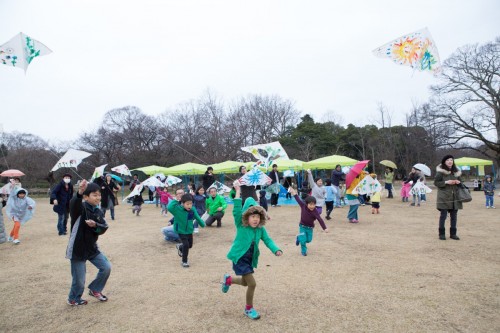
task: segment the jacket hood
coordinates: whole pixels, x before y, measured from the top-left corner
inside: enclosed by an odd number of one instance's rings
[[[451,174],[453,172],[444,169],[440,166],[442,165],[440,164],[436,166],[436,172],[439,172],[444,174],[447,175]],[[455,177],[460,177],[462,173],[460,169],[458,169],[454,174]]]
[[[244,226],[248,226],[248,217],[251,215],[256,213],[260,215],[260,222],[259,227],[265,225],[266,221],[266,217],[267,215],[265,209],[257,204],[257,203],[252,197],[248,197],[245,201],[243,208],[242,223]]]
[[[20,188],[16,188],[14,191],[14,194],[17,198],[17,194],[21,191],[23,191],[27,194],[25,195],[28,196],[28,191],[26,189],[19,187]]]

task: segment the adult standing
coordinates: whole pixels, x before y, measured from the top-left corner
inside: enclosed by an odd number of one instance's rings
[[[205,191],[207,194],[209,188],[215,181],[215,177],[213,173],[213,169],[210,165],[202,177],[202,184]]]
[[[270,185],[277,184],[279,185],[280,179],[279,173],[277,169],[277,164],[273,164],[272,166],[272,170],[269,172],[269,176],[271,179],[272,180]],[[279,192],[277,193],[272,193],[271,196],[271,206],[274,207],[279,206],[278,204]]]
[[[463,208],[462,202],[457,200],[457,194],[458,186],[461,182],[461,171],[455,166],[453,155],[445,155],[440,163],[436,168],[437,173],[435,177],[434,184],[438,189],[437,198],[437,208],[440,212],[439,223],[439,240],[445,240],[445,222],[449,212],[450,217],[450,239],[459,240],[457,233],[457,218],[458,210]]]
[[[336,189],[335,194],[335,202],[336,208],[341,208],[340,203],[340,189],[339,191],[340,182],[344,180],[345,173],[341,171],[341,165],[337,164],[332,172],[331,177],[332,186]]]
[[[390,167],[386,167],[384,175],[385,177],[385,184],[384,186],[385,188],[388,192],[388,194],[387,198],[393,198],[393,194],[392,189],[393,191],[394,170],[391,168]]]
[[[7,237],[6,235],[4,222],[2,208],[6,205],[6,201],[3,194],[0,194],[0,244],[4,243],[7,241]]]
[[[259,201],[258,200],[256,192],[256,187],[251,185],[240,185],[241,197],[242,201],[242,205],[244,205],[246,199],[250,197],[254,199],[257,203]],[[246,167],[242,165],[242,166],[239,167],[240,177],[244,176],[247,172],[247,171]]]
[[[107,209],[111,210],[110,211],[112,221],[115,219],[115,213],[114,209],[115,203],[115,197],[116,199],[115,193],[122,188],[114,182],[112,178],[111,174],[106,174],[104,182],[101,185],[101,209],[105,218]]]
[[[64,174],[62,180],[52,189],[50,197],[50,201],[53,205],[53,211],[58,214],[57,228],[59,237],[67,234],[67,224],[69,216],[70,200],[72,199],[74,190],[73,189],[73,185],[71,182],[72,178],[71,174]]]

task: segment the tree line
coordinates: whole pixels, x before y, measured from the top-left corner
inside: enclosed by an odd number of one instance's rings
[[[445,153],[493,159],[497,170],[500,162],[500,37],[494,41],[481,45],[467,45],[458,49],[444,64],[437,83],[431,87],[431,98],[423,104],[415,105],[406,115],[404,124],[392,125],[392,115],[383,104],[377,105],[379,117],[378,124],[359,126],[350,123],[345,126],[334,116],[325,121],[315,121],[310,114],[301,114],[292,100],[275,95],[249,95],[228,103],[208,90],[198,99],[189,100],[157,116],[145,115],[138,106],[125,106],[108,111],[97,129],[82,133],[75,142],[50,145],[40,137],[24,133],[2,133],[0,144],[1,152],[0,169],[19,168],[28,175],[22,181],[32,186],[47,179],[48,172],[69,147],[84,150],[92,154],[77,169],[83,177],[89,177],[95,167],[107,163],[111,166],[125,164],[131,169],[154,164],[168,166],[189,162],[212,164],[228,160],[249,161],[253,158],[240,147],[279,140],[290,157],[306,161],[329,155],[344,155],[358,160],[371,159],[370,170],[381,173],[383,167],[377,163],[385,158],[397,163],[400,177],[408,172],[414,163],[425,163],[433,168]]]

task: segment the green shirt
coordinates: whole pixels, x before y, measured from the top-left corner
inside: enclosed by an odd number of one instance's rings
[[[216,213],[218,208],[220,207],[223,209],[220,211],[224,213],[226,208],[227,208],[227,204],[225,200],[221,195],[217,194],[214,198],[210,196],[206,199],[206,210],[210,216]]]
[[[233,215],[236,228],[236,235],[230,250],[226,257],[236,264],[241,257],[247,252],[253,241],[255,244],[253,254],[252,265],[255,269],[258,264],[258,259],[260,254],[259,245],[261,239],[274,255],[280,249],[269,236],[264,226],[259,226],[255,228],[248,226],[242,226],[242,218],[243,212],[247,210],[251,206],[257,206],[257,204],[253,198],[247,198],[245,202],[245,206],[242,213],[242,202],[241,198],[235,198],[234,200]]]
[[[201,227],[205,227],[205,223],[200,217],[195,208],[191,209],[191,212],[193,212],[192,218],[189,220],[189,212],[183,207],[181,203],[176,200],[172,200],[167,207],[168,211],[172,213],[174,217],[174,231],[179,234],[192,234],[194,229],[193,224],[193,220],[196,219]]]

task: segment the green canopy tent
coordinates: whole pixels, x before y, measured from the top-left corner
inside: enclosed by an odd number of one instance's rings
[[[207,166],[205,165],[190,162],[178,165],[167,168],[164,173],[167,175],[182,176],[185,187],[189,182],[189,176],[195,176],[194,181],[196,184],[196,175],[200,175],[205,173]]]
[[[234,161],[229,160],[227,161],[211,165],[215,174],[223,174],[227,173],[231,174],[235,174],[239,173],[239,168],[241,165],[245,165],[245,163]]]
[[[168,168],[155,165],[150,165],[152,166],[149,166],[138,168],[131,170],[131,173],[134,173],[134,171],[140,171],[144,173],[149,176],[151,176],[157,173],[162,173],[166,174],[165,170]]]
[[[461,167],[462,166],[476,167],[478,172],[477,176],[483,176],[485,175],[484,170],[484,166],[486,166],[493,165],[493,161],[483,159],[467,157],[463,157],[454,160],[455,164],[456,165]],[[494,168],[492,168],[493,172],[493,179],[495,179],[495,172]]]
[[[344,166],[352,166],[358,162],[358,161],[345,156],[337,155],[328,156],[309,161],[310,162],[304,162],[303,167],[305,169],[317,170],[320,169],[334,169],[337,164]]]
[[[282,172],[286,170],[291,170],[296,172],[302,170],[303,170],[303,166],[304,162],[300,160],[296,159],[276,159],[278,160],[273,160],[272,164],[277,164],[278,168],[278,171]],[[243,163],[240,165],[245,165],[248,169],[252,168],[255,163],[256,162],[245,162],[247,163]],[[265,171],[267,167],[261,166],[258,168],[264,171]],[[270,166],[267,171],[269,171],[273,168]]]

